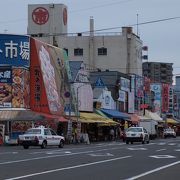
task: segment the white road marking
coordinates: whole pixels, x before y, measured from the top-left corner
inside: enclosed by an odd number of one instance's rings
[[[36,160],[45,159],[64,156],[69,156],[82,154],[86,154],[98,152],[110,150],[121,149],[118,147],[114,147],[116,148],[109,148],[96,150],[84,151],[72,153],[68,153],[64,154],[66,153],[61,154],[51,155],[38,157],[25,159],[18,160],[12,161],[1,162],[0,165],[2,165],[16,163],[31,161]],[[47,150],[46,152],[48,152]]]
[[[177,158],[175,156],[167,155],[156,155],[152,156],[148,156],[154,158],[158,159],[162,158],[160,159],[165,158],[163,159],[167,158],[165,159],[170,158]]]
[[[115,156],[113,154],[109,153],[99,153],[95,154],[89,154],[89,155],[94,157],[103,156]]]
[[[133,177],[126,179],[127,180],[134,180],[145,176],[153,173],[164,169],[178,164],[180,163],[180,161],[175,162],[164,166],[162,166],[160,167],[146,172]]]
[[[167,143],[164,142],[160,142],[162,143],[158,143],[158,145],[165,145]]]
[[[172,146],[176,145],[176,143],[169,143],[168,145]]]
[[[72,152],[68,151],[64,151],[66,152],[60,151],[50,151],[45,153],[49,155],[52,154],[65,154],[63,153],[67,154],[70,154]]]
[[[45,171],[40,172],[38,173],[34,173],[26,175],[15,177],[9,178],[4,180],[13,180],[22,179],[24,178],[36,176],[50,173],[61,171],[73,169],[83,167],[89,166],[93,165],[100,164],[108,162],[115,161],[128,158],[133,157],[131,156],[123,156],[125,157],[120,157],[112,159],[105,160],[101,161],[91,162],[93,163],[82,164],[74,166],[67,167],[56,169]]]
[[[18,152],[3,152],[5,153],[0,153],[0,155],[11,154],[18,154]]]
[[[147,150],[147,148],[128,148],[126,149],[133,150]]]
[[[175,151],[179,152],[180,150],[180,149],[176,149]]]
[[[167,150],[165,149],[160,149],[155,151],[157,151],[158,152]]]
[[[72,155],[85,154],[95,152],[93,151],[87,151],[83,152],[80,152],[68,154],[63,154],[57,155],[45,156],[32,158],[19,160],[11,161],[1,162],[0,165],[8,164],[17,163],[30,161],[44,159],[52,158],[56,157],[67,156]]]
[[[67,154],[68,154],[72,153],[69,151],[64,152]]]

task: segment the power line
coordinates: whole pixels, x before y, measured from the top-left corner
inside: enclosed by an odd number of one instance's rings
[[[176,16],[178,17],[173,17],[161,19],[148,21],[140,23],[138,23],[138,27],[140,25],[143,25],[155,23],[166,21],[175,20],[176,19],[180,19],[180,16]],[[119,27],[113,27],[100,29],[94,30],[95,32],[104,31],[118,29],[123,27],[121,26],[117,26]],[[131,25],[125,25],[128,26],[137,26],[137,24],[133,24]],[[88,33],[91,31],[84,31],[86,32],[81,32],[84,33]]]

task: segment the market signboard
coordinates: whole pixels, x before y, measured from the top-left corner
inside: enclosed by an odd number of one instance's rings
[[[29,108],[30,91],[29,88],[29,69],[30,59],[29,44],[30,46],[29,38],[28,36],[18,35],[0,34],[0,107],[3,108]]]
[[[24,66],[29,67],[29,61],[30,63],[29,54],[29,37],[27,36],[16,35],[0,34],[0,65],[5,65],[18,66],[22,67]]]

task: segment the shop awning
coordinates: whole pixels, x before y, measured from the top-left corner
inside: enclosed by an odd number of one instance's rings
[[[65,117],[58,115],[51,114],[43,113],[38,113],[40,112],[36,113],[42,116],[43,116],[44,119],[55,119],[61,122],[68,122],[68,118],[67,120]]]
[[[130,118],[131,117],[127,114],[116,110],[108,109],[102,109],[104,108],[100,109],[101,111],[109,117],[112,118],[120,119],[129,120]]]
[[[15,120],[13,121],[18,120],[42,120],[45,118],[42,115],[37,113],[30,110],[20,109],[15,108],[13,109],[4,109],[0,110],[0,121],[10,121]]]
[[[176,124],[179,123],[175,120],[171,118],[167,118],[164,122],[172,124]]]
[[[36,112],[29,110],[25,109],[9,108],[11,109],[6,109],[0,110],[0,121],[27,121],[25,120],[32,121],[38,120],[51,119],[55,119],[59,121],[63,121],[61,122],[67,121],[63,116],[59,116],[50,114]]]
[[[101,110],[95,109],[94,111],[101,116],[109,119],[108,122],[109,120],[108,124],[101,124],[101,126],[105,125],[104,126],[110,125],[114,126],[112,125],[118,125],[119,123],[107,117],[107,115],[100,111]]]
[[[163,122],[163,120],[157,113],[146,110],[145,111],[145,116],[146,116],[153,119],[154,120],[159,122]]]
[[[80,116],[78,117],[79,118],[75,117],[70,118],[74,121],[79,121],[83,123],[94,123],[109,124],[118,124],[118,123],[107,117],[104,117],[95,113],[91,112],[80,112]]]

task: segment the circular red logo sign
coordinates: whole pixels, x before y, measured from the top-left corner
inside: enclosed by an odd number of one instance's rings
[[[32,18],[35,23],[39,25],[43,25],[44,24],[48,21],[49,17],[49,13],[48,10],[43,7],[39,7],[35,9],[34,9],[32,13]]]
[[[63,10],[63,21],[64,25],[67,25],[67,9],[65,7]]]

